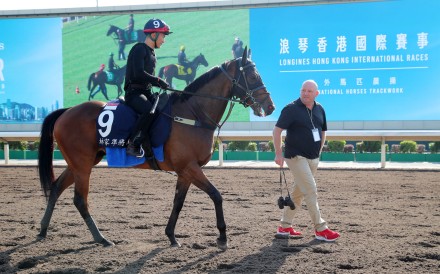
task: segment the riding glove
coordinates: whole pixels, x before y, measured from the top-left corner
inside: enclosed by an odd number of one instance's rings
[[[156,78],[158,79],[157,83],[158,81],[158,86],[163,89],[165,89],[169,87],[169,84],[165,81],[160,78]]]

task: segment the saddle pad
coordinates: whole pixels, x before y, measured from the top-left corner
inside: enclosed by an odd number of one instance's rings
[[[145,162],[145,157],[139,158],[126,154],[126,144],[137,118],[137,114],[118,99],[108,102],[99,116],[96,123],[98,143],[100,145],[106,147],[107,162],[110,167],[126,167],[138,165]],[[166,114],[170,115],[171,109],[171,104],[172,100],[168,100],[167,96],[162,96],[162,104],[160,107],[162,111],[155,120],[150,131],[150,138],[155,159],[163,163],[164,157],[163,146],[169,136],[171,124],[171,119]]]
[[[110,147],[106,147],[106,155],[107,163],[109,167],[129,167],[139,165],[144,163],[146,159],[144,158],[146,157],[138,158],[136,157],[131,155],[127,155],[126,152],[126,148]]]
[[[118,100],[114,100],[107,103],[103,110],[98,117],[96,123],[98,143],[99,145],[107,147],[125,147],[127,141],[137,119],[137,115],[134,110],[122,103]]]

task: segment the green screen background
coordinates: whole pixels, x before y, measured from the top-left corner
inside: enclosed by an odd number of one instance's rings
[[[166,41],[161,48],[156,50],[157,61],[156,76],[160,68],[166,65],[177,63],[177,55],[181,45],[185,45],[188,60],[192,60],[200,53],[204,54],[209,64],[209,67],[199,66],[196,77],[227,60],[232,59],[231,49],[235,36],[239,36],[245,45],[249,46],[249,9],[236,10],[208,11],[146,14],[134,14],[135,25],[134,30],[143,29],[144,24],[151,18],[159,18],[163,20],[169,25],[173,33],[166,37]],[[105,36],[111,24],[122,28],[126,28],[129,18],[129,14],[122,15],[100,16],[88,16],[75,21],[63,23],[63,54],[64,106],[68,107],[76,105],[88,100],[89,94],[87,87],[88,78],[92,72],[96,72],[101,64],[107,65],[110,52],[114,53],[116,62],[121,68],[127,61],[117,59],[118,49],[117,41],[111,36]],[[240,105],[235,107],[228,121],[249,121],[250,111]],[[117,87],[113,85],[106,85],[109,99],[117,98]],[[173,78],[173,84],[176,89],[183,89],[186,85],[184,81]],[[94,96],[94,100],[107,101],[101,92]],[[125,50],[126,57],[134,44],[127,44]],[[79,88],[80,93],[76,94],[76,87]]]

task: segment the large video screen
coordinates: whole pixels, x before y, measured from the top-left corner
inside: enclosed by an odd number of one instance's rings
[[[196,69],[196,78],[211,68],[233,58],[232,47],[236,37],[252,50],[252,57],[277,107],[275,113],[265,118],[255,117],[248,108],[237,105],[229,118],[229,122],[276,121],[283,107],[290,102],[298,98],[302,82],[312,78],[319,84],[320,94],[316,99],[326,108],[328,121],[371,121],[440,120],[440,91],[440,17],[436,15],[440,2],[432,0],[398,0],[391,1],[265,8],[144,14],[134,13],[134,31],[128,35],[127,30],[130,14],[99,16],[77,16],[61,18],[5,19],[0,21],[0,123],[40,123],[47,114],[57,108],[73,106],[91,100],[109,101],[123,94],[123,84],[125,60],[132,46],[145,38],[142,30],[146,21],[151,18],[161,18],[169,24],[173,32],[156,52],[157,59],[156,76],[163,66],[176,64],[179,50],[184,46],[188,61],[194,61],[202,53],[209,66],[199,64]],[[172,86],[176,89],[183,89],[187,82],[173,77]],[[111,57],[119,67],[111,71],[108,65]],[[107,77],[104,83],[98,82],[103,74]],[[121,36],[126,42],[120,44]]]
[[[39,123],[49,113],[63,106],[63,81],[62,58],[62,34],[60,18],[41,18],[39,19],[10,19],[0,20],[0,123]]]
[[[348,121],[352,120],[367,121],[396,120],[440,120],[440,18],[436,12],[440,7],[440,1],[405,1],[405,0],[347,4],[255,9],[250,10],[250,37],[256,63],[260,65],[260,71],[276,102],[279,107],[273,118],[278,116],[282,107],[288,102],[298,98],[302,82],[307,79],[313,79],[319,84],[320,94],[316,100],[324,105],[329,121]]]

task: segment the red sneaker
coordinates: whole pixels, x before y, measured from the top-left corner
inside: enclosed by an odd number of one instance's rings
[[[279,235],[288,236],[288,235],[293,236],[297,236],[302,235],[302,233],[293,229],[293,227],[284,228],[280,225],[277,230],[277,233],[275,234]]]
[[[326,229],[320,232],[316,231],[315,232],[315,238],[319,240],[328,241],[334,241],[341,236],[340,235],[338,232],[333,231],[329,229]]]

